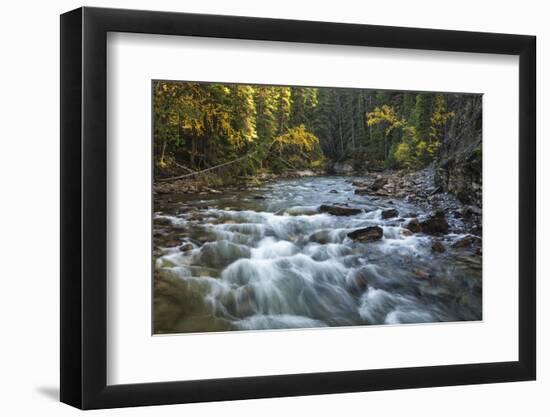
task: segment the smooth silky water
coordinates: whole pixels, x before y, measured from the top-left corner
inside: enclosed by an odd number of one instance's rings
[[[388,199],[356,195],[350,177],[311,177],[292,180],[283,180],[244,190],[229,190],[220,194],[169,194],[156,197],[154,219],[155,274],[172,284],[155,288],[155,333],[295,328],[482,320],[481,255],[470,249],[452,249],[451,244],[462,234],[451,233],[442,237],[447,249],[445,253],[431,253],[432,237],[424,234],[410,234],[402,227],[410,216],[426,214],[420,207],[395,198]],[[346,236],[349,232],[369,226],[383,227],[383,239],[374,242],[358,243]],[[319,212],[320,204],[346,205],[363,209],[363,213],[351,216],[336,216]],[[382,220],[381,210],[396,207],[399,217]],[[453,230],[461,230],[461,221],[447,217]]]

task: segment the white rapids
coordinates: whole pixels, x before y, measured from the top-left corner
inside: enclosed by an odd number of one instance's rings
[[[183,197],[166,201],[155,213],[156,270],[163,276],[181,283],[182,290],[169,299],[177,306],[181,302],[181,315],[161,332],[240,330],[435,322],[481,319],[481,256],[452,248],[450,244],[461,234],[447,235],[443,239],[448,249],[443,255],[431,252],[431,237],[423,234],[407,234],[402,226],[412,214],[421,215],[420,209],[402,201],[391,201],[355,195],[346,178],[318,177],[283,181],[253,190],[229,192],[223,195]],[[359,244],[348,237],[348,233],[368,226],[380,226],[383,230],[382,240]],[[329,203],[361,208],[364,212],[351,216],[336,216],[319,212],[319,205]],[[381,213],[385,208],[396,208],[400,216],[383,220]],[[164,302],[162,297],[155,301]]]

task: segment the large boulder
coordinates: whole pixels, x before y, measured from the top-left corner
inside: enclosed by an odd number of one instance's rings
[[[372,226],[356,230],[352,232],[347,235],[350,239],[360,242],[367,242],[379,240],[383,237],[383,229],[378,226]]]

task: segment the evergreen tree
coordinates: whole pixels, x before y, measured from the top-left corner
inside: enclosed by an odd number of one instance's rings
[[[229,161],[239,159],[232,167],[232,176],[253,174],[260,169],[282,170],[293,168],[318,166],[325,161],[353,161],[357,168],[419,168],[433,162],[445,140],[448,128],[456,130],[455,109],[480,108],[474,96],[358,89],[242,85],[232,84],[157,81],[153,84],[154,136],[154,155],[157,169],[164,170],[183,165],[192,170],[199,170]]]

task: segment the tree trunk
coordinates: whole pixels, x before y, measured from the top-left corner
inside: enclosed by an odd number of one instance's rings
[[[351,122],[352,140],[352,150],[355,150],[355,125],[353,116],[352,115]]]
[[[167,141],[165,140],[163,143],[161,153],[159,162],[161,166],[163,166],[165,162],[164,162],[166,146],[167,145]]]

